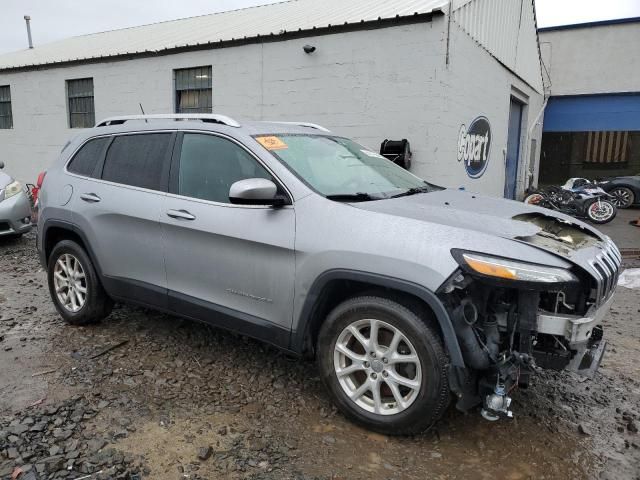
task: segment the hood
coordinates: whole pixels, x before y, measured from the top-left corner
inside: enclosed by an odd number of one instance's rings
[[[571,258],[574,251],[586,247],[591,247],[605,239],[601,234],[586,224],[564,214],[514,201],[490,197],[457,190],[445,190],[385,200],[358,203],[352,204],[356,208],[477,232],[526,243],[562,256]]]

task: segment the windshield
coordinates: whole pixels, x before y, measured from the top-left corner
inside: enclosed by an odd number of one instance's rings
[[[387,198],[408,192],[414,193],[430,191],[429,184],[380,155],[367,149],[348,139],[337,137],[310,135],[270,135],[266,136],[255,136],[256,140],[287,166],[312,188],[321,194],[330,198],[349,200],[350,198],[364,200]]]

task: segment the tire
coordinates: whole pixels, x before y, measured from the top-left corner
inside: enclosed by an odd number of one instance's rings
[[[347,418],[366,428],[386,435],[408,435],[420,433],[434,425],[441,417],[447,408],[450,398],[447,371],[448,361],[440,337],[426,322],[406,307],[389,299],[372,296],[362,296],[345,301],[336,307],[328,316],[321,328],[318,338],[316,356],[322,380],[339,409]],[[354,327],[366,341],[367,327],[370,338],[372,320],[378,325],[378,346],[375,358],[371,356],[347,327]],[[378,409],[372,389],[367,390],[355,399],[351,399],[347,392],[357,392],[368,381],[380,386]],[[410,362],[396,362],[399,355],[391,355],[389,348],[395,335],[396,330],[403,338],[392,351],[397,354],[410,355],[402,358],[416,358]],[[345,348],[352,354],[359,354],[360,362],[354,361],[342,353]],[[337,368],[354,370],[352,374],[338,376]],[[412,383],[411,387],[396,383],[397,378]],[[390,386],[396,384],[397,398]],[[352,343],[344,343],[348,337]],[[342,364],[343,359],[349,363]]]
[[[608,193],[614,197],[611,200],[614,205],[618,208],[627,209],[635,203],[635,195],[632,189],[627,187],[619,186],[621,187],[616,187],[609,191]]]
[[[543,194],[534,192],[527,196],[523,201],[525,204],[534,205],[538,206],[544,199],[544,195]]]
[[[81,246],[71,240],[65,240],[58,243],[53,249],[48,262],[48,282],[50,295],[58,312],[67,323],[75,325],[85,325],[99,322],[110,314],[114,303],[104,290],[93,265],[89,257]],[[75,284],[73,288],[79,292],[84,289],[84,302],[80,302],[80,297],[69,292],[70,287],[62,288],[61,295],[74,301],[66,305],[59,296],[56,289],[62,285],[69,285],[70,281],[62,282],[61,278],[70,278],[69,265],[75,265],[74,261],[78,263]]]
[[[602,208],[599,211],[597,208],[598,200],[595,200],[589,203],[586,207],[586,215],[590,222],[597,224],[605,224],[610,222],[617,216],[617,209],[614,203],[608,200],[601,199],[600,202]]]

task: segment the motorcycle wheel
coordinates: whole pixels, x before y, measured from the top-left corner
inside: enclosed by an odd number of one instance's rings
[[[595,224],[606,224],[613,220],[617,214],[617,208],[611,201],[599,199],[601,201],[595,200],[588,204],[586,208],[586,213],[589,220],[590,221]]]
[[[524,199],[524,203],[532,205],[539,205],[544,198],[543,194],[537,193],[533,193],[529,195]]]

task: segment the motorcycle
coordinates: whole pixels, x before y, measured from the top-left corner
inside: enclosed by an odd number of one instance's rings
[[[532,192],[524,199],[525,203],[555,210],[579,218],[586,219],[595,224],[607,224],[617,216],[617,208],[610,195],[596,184],[581,178],[571,178],[562,186],[549,186]]]

